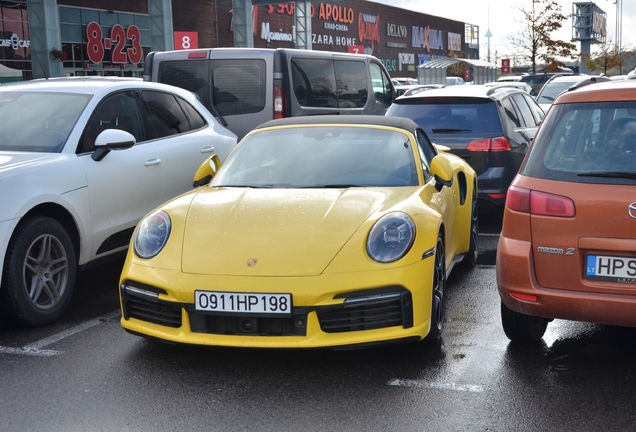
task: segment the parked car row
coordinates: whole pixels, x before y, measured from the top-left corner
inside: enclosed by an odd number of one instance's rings
[[[0,192],[7,203],[0,211],[0,309],[19,323],[39,325],[58,319],[69,303],[77,270],[120,253],[128,253],[120,282],[123,327],[131,333],[176,342],[209,345],[300,348],[366,346],[380,343],[440,338],[443,329],[446,279],[456,264],[474,265],[477,255],[479,206],[504,208],[503,228],[496,259],[503,329],[512,341],[538,342],[552,318],[635,326],[632,287],[636,282],[636,90],[636,80],[612,81],[580,76],[555,98],[547,116],[523,82],[465,86],[413,86],[398,97],[384,66],[373,57],[290,50],[211,49],[149,54],[146,63],[146,80],[89,78],[39,80],[0,88],[3,141],[0,145]],[[548,82],[568,81],[556,76]]]

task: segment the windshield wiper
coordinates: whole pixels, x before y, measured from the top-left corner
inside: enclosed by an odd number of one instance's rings
[[[326,184],[324,185],[317,185],[314,187],[319,188],[342,188],[361,187],[365,187],[364,185],[354,184]]]
[[[576,174],[579,176],[600,177],[615,178],[619,178],[636,179],[636,172],[630,171],[594,171],[590,172],[584,172]]]
[[[455,132],[472,131],[472,129],[468,129],[450,128],[432,128],[432,132],[435,133],[444,133]]]
[[[266,188],[287,189],[311,189],[334,188],[341,188],[362,187],[366,187],[369,185],[351,184],[320,184],[308,186],[303,185],[279,184],[266,184],[262,185],[244,184],[223,184],[219,185],[214,185],[214,187],[223,188],[252,188],[256,189],[261,188],[268,189]]]
[[[272,184],[261,185],[245,184],[222,184],[220,185],[214,185],[214,187],[225,188],[273,188],[276,186]]]

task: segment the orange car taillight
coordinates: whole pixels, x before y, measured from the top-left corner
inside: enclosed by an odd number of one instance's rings
[[[512,210],[524,213],[530,213],[530,190],[514,186],[510,186],[508,190],[506,201],[506,206]]]
[[[488,138],[471,141],[466,150],[473,151],[511,151],[512,149],[509,143],[505,137],[497,137],[493,138]]]
[[[287,111],[285,102],[286,98],[285,92],[283,88],[278,86],[274,88],[274,100],[273,107],[274,105],[273,119],[279,119],[287,117]]]
[[[575,217],[575,207],[573,201],[566,197],[555,195],[534,191],[532,191],[530,195],[530,202],[531,214],[540,215],[562,217]]]
[[[510,186],[507,196],[506,206],[512,210],[537,215],[559,217],[575,217],[575,209],[574,202],[570,199],[566,197],[531,190],[514,186]]]

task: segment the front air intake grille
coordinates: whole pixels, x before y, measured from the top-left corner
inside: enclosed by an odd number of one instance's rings
[[[342,306],[317,310],[318,319],[322,330],[327,333],[334,333],[367,330],[397,326],[412,327],[412,309],[410,292],[404,291],[387,294],[347,298]]]
[[[168,302],[155,300],[142,296],[132,294],[124,288],[122,291],[122,302],[125,319],[133,318],[156,324],[174,328],[179,328],[182,324],[182,310],[181,305]]]
[[[201,333],[225,335],[258,336],[306,336],[306,326],[307,312],[299,309],[294,310],[293,317],[265,317],[243,316],[214,315],[197,312],[188,307],[188,313],[192,332]]]

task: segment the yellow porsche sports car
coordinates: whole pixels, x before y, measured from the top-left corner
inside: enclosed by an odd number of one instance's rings
[[[446,277],[457,262],[473,265],[477,257],[478,227],[475,172],[464,160],[435,147],[411,119],[376,116],[314,116],[269,121],[246,136],[221,167],[217,156],[202,165],[194,177],[197,188],[168,202],[145,217],[136,228],[121,277],[120,288],[123,328],[133,334],[180,343],[237,347],[302,348],[368,346],[380,343],[440,338],[443,327]]]

